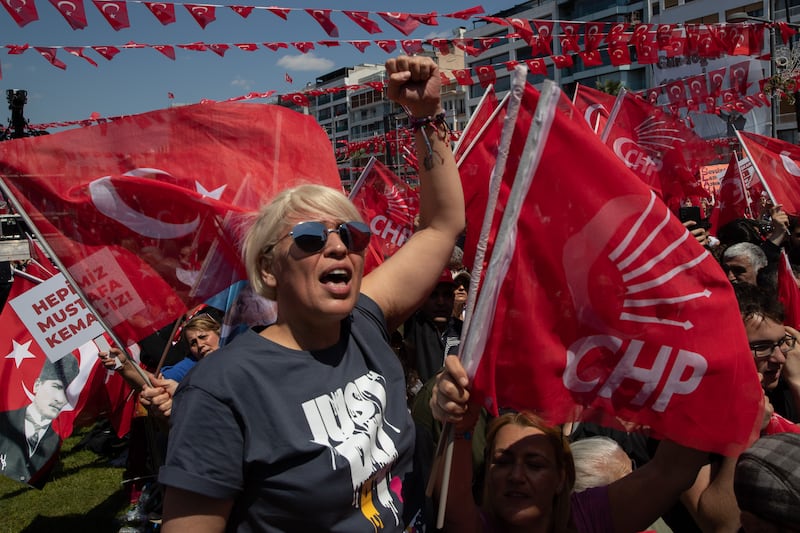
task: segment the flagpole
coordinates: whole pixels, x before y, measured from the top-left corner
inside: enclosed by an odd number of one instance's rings
[[[494,84],[489,84],[486,88],[477,105],[475,108],[477,110],[481,108],[487,98],[490,91],[494,92]],[[465,127],[464,131],[461,132],[461,134],[453,147],[453,151],[455,154],[458,150],[469,128]],[[471,124],[468,122],[467,126]]]
[[[457,163],[459,167],[477,143],[481,136],[500,112],[502,109],[505,103],[509,98],[511,92],[509,91],[498,104],[498,105],[487,120],[481,127],[476,136],[472,140],[469,145],[465,150]],[[459,142],[464,138],[464,132],[462,132]]]
[[[356,196],[372,169],[374,165],[376,160],[375,156],[371,156],[367,164],[362,171],[362,172],[356,182],[352,187],[348,198],[352,201]]]
[[[124,345],[112,330],[105,323],[100,315],[86,296],[69,271],[54,252],[28,214],[22,207],[17,197],[13,194],[4,177],[0,177],[0,189],[29,228],[37,238],[39,244],[69,283],[84,303],[89,311],[95,316],[99,323],[112,339],[117,346],[124,350]],[[132,365],[148,386],[152,386],[148,376],[144,372],[136,363]]]

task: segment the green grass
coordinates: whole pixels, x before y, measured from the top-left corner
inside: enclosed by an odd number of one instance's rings
[[[41,491],[0,475],[0,533],[48,533],[52,532],[67,533],[76,532],[87,533],[116,532],[120,526],[115,520],[116,516],[128,507],[127,497],[121,483],[124,469],[110,466],[108,458],[96,454],[88,449],[74,450],[89,428],[79,431],[64,442],[61,452],[61,463],[55,467],[50,479]]]

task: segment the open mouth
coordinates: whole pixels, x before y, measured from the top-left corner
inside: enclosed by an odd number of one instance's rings
[[[350,280],[352,276],[350,272],[346,269],[342,268],[337,268],[327,272],[321,276],[320,281],[325,284],[347,284]]]

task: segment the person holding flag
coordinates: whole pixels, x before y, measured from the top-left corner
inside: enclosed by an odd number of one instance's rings
[[[259,294],[277,302],[277,321],[259,332],[252,329],[241,334],[198,366],[182,381],[174,397],[168,453],[158,479],[166,488],[162,531],[346,531],[351,532],[400,531],[420,518],[423,479],[414,484],[414,427],[407,406],[403,367],[389,345],[389,336],[421,303],[437,282],[465,225],[463,194],[441,105],[439,68],[431,58],[401,56],[387,61],[388,98],[408,108],[420,162],[420,227],[393,256],[362,279],[365,253],[371,234],[355,208],[340,191],[316,185],[303,185],[283,191],[259,212],[244,242],[244,256],[250,282]]]

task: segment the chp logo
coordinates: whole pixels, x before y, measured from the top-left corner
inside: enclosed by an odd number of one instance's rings
[[[686,229],[675,223],[669,210],[650,192],[649,196],[632,195],[613,198],[577,233],[566,242],[562,260],[577,320],[585,326],[599,333],[576,339],[568,348],[566,356],[567,364],[562,379],[568,389],[577,393],[592,393],[604,398],[618,400],[624,394],[633,406],[642,406],[651,399],[653,411],[664,412],[674,394],[690,394],[697,388],[707,369],[707,359],[675,333],[694,329],[707,318],[700,302],[706,302],[712,294],[705,284],[706,277],[696,271],[703,261],[714,261],[708,251],[699,246],[686,245],[692,238]],[[641,386],[620,388],[624,380],[638,382]],[[642,334],[642,325],[647,326],[647,335]],[[584,263],[589,268],[575,268]]]
[[[662,169],[662,155],[668,150],[676,148],[670,143],[681,142],[686,142],[680,137],[678,129],[669,126],[665,120],[650,116],[634,128],[634,139],[623,136],[617,137],[614,141],[612,147],[614,152],[628,167],[644,177],[651,177]]]

